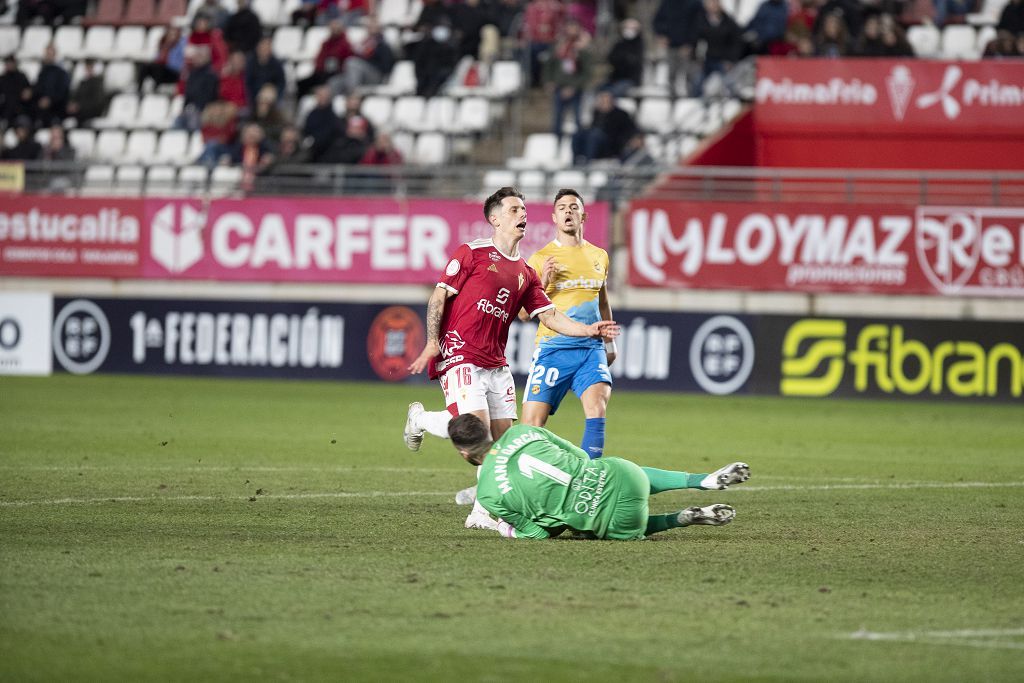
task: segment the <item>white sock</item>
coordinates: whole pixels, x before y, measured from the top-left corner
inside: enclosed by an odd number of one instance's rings
[[[445,439],[449,438],[447,428],[452,416],[447,410],[430,412],[425,411],[417,416],[416,422],[416,426],[434,436]]]

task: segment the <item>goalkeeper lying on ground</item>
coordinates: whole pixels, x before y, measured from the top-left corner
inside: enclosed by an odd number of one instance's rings
[[[494,443],[483,421],[471,414],[463,414],[449,422],[448,431],[453,445],[468,462],[481,467],[478,480],[477,499],[494,517],[499,518],[498,532],[508,537],[548,538],[566,527],[604,539],[628,540],[637,539],[668,529],[696,524],[721,525],[731,522],[735,515],[734,507],[722,504],[687,508],[672,514],[648,515],[648,499],[651,494],[678,489],[720,490],[749,479],[749,466],[738,461],[709,474],[694,474],[641,467],[628,460],[607,457],[592,461],[580,448],[543,428],[521,425],[511,427]]]

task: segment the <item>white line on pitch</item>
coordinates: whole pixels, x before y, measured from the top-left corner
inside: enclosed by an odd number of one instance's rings
[[[838,636],[843,639],[882,642],[897,642],[936,645],[954,645],[994,649],[1005,649],[1024,650],[1024,643],[1000,639],[1024,636],[1024,628],[1012,629],[967,629],[943,631],[874,632],[863,630]]]
[[[905,483],[852,485],[785,486],[741,487],[729,490],[754,492],[779,490],[794,491],[810,491],[856,489],[929,489],[990,488],[1024,487],[1024,482],[954,482],[950,483],[932,482],[903,482]],[[36,505],[90,504],[109,502],[196,501],[213,501],[239,499],[243,500],[248,497],[229,496],[197,496],[112,496],[88,498],[76,498],[0,501],[0,507],[20,507]],[[320,498],[366,498],[389,497],[440,496],[452,495],[452,492],[367,491],[363,492],[322,492],[318,493],[265,495],[264,499],[293,500]]]

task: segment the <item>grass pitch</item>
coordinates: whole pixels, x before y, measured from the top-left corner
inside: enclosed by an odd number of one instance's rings
[[[467,509],[454,506],[451,494],[472,482],[472,471],[447,444],[428,437],[420,454],[406,452],[400,434],[408,401],[439,404],[438,387],[211,380],[60,376],[46,379],[0,379],[0,680],[602,680],[1020,681],[1024,665],[1024,413],[1019,405],[794,400],[617,393],[611,401],[607,452],[657,467],[705,472],[738,458],[752,464],[752,481],[726,492],[679,492],[653,497],[652,512],[668,512],[693,503],[728,502],[739,510],[733,525],[674,530],[644,542],[512,541],[461,527]],[[583,418],[571,397],[549,426],[578,441]]]

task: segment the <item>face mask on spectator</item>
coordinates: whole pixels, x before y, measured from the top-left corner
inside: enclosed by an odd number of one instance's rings
[[[449,40],[451,33],[449,28],[445,26],[437,26],[432,29],[432,36],[435,41],[443,43]]]

